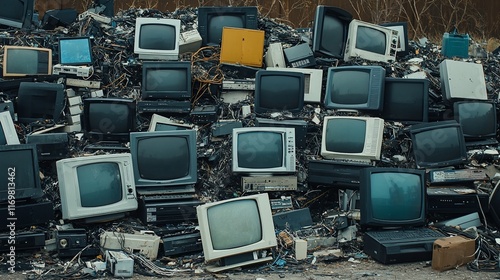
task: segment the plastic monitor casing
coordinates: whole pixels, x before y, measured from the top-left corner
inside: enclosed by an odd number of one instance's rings
[[[153,114],[148,128],[148,131],[162,131],[158,129],[158,126],[165,125],[174,127],[176,128],[171,130],[193,129],[193,125],[184,124],[178,123],[173,120],[170,118],[157,114]]]
[[[320,103],[321,101],[323,71],[319,69],[299,68],[293,68],[271,67],[267,67],[266,70],[275,71],[283,71],[296,72],[304,74],[304,102],[311,103]]]
[[[62,218],[68,220],[75,220],[87,218],[92,218],[107,215],[117,214],[126,212],[136,210],[138,206],[134,181],[132,160],[130,152],[120,154],[112,154],[89,156],[63,159],[56,162],[57,172],[61,202]],[[118,164],[120,174],[122,189],[122,198],[119,202],[103,206],[89,207],[82,207],[77,171],[78,167],[98,163],[114,163]]]
[[[392,62],[396,60],[398,37],[398,31],[378,25],[358,20],[352,20],[349,25],[349,30],[344,57],[344,61],[349,61],[355,58],[360,58],[372,61],[381,62]],[[361,42],[356,41],[361,38],[358,38],[358,32],[361,27],[372,29],[380,32],[379,34],[383,34],[385,37],[385,50],[383,54],[373,52],[361,49],[357,45]],[[363,38],[371,41],[369,38]],[[377,38],[372,40],[378,40]]]
[[[180,20],[176,19],[156,18],[136,18],[135,32],[134,41],[134,53],[139,55],[139,59],[148,60],[178,60],[179,52],[180,25]],[[140,40],[141,30],[142,26],[149,24],[155,24],[169,26],[174,27],[175,31],[175,38],[167,38],[170,40],[175,40],[174,49],[168,50],[164,50],[146,49],[140,47]]]
[[[52,49],[23,46],[4,46],[4,53],[2,65],[3,69],[3,77],[20,77],[30,75],[48,75],[52,74]],[[9,69],[9,64],[18,62],[16,58],[10,59],[12,55],[11,51],[17,51],[21,52],[25,51],[25,54],[21,54],[25,59],[29,58],[27,56],[31,53],[37,55],[29,59],[29,61],[36,64],[36,69],[43,69],[43,71],[34,73],[26,71],[24,72],[19,71],[17,72]],[[40,54],[45,54],[47,61],[40,61]]]
[[[293,128],[277,127],[246,127],[244,128],[237,128],[233,129],[232,140],[232,144],[233,148],[232,153],[232,171],[235,173],[243,173],[259,175],[280,174],[287,174],[294,173],[296,168],[295,136],[295,132]],[[246,133],[255,133],[262,132],[272,132],[281,134],[283,155],[282,162],[282,166],[271,168],[243,168],[238,165],[239,158],[238,157],[239,135]],[[256,139],[256,141],[260,141],[263,143],[257,143],[255,144],[267,145],[266,139]],[[258,156],[259,151],[255,151],[254,156]]]
[[[79,65],[77,66],[86,65],[92,65],[93,60],[92,57],[92,46],[91,42],[90,37],[60,37],[59,40],[59,51],[58,55],[59,59],[59,64],[66,65]],[[64,61],[65,56],[76,56],[79,58],[74,61]],[[78,48],[71,44],[65,45],[70,42],[79,42]],[[70,49],[74,47],[77,49]]]
[[[9,111],[3,111],[5,112],[0,112],[0,123],[3,135],[4,135],[6,142],[7,145],[11,145],[20,144],[20,143],[13,121],[11,115]]]
[[[442,96],[445,101],[451,102],[463,99],[486,100],[488,99],[484,73],[482,64],[445,59],[439,65]]]
[[[275,71],[261,70],[257,72],[255,82],[255,91],[254,108],[256,113],[268,113],[286,111],[293,113],[298,113],[303,109],[304,101],[305,76],[302,72],[284,71]],[[295,79],[298,79],[298,88],[293,88],[295,94],[297,95],[293,97],[298,99],[291,102],[296,102],[296,107],[291,107],[287,102],[292,98],[287,98],[292,94],[282,89],[287,86],[284,82],[279,83],[269,78],[274,77],[283,77]],[[276,103],[268,107],[264,107],[263,100],[271,100]],[[266,83],[262,81],[266,79]],[[286,95],[286,98],[282,97]],[[281,96],[276,96],[278,94]],[[274,94],[274,96],[270,95]]]
[[[381,149],[383,138],[384,120],[380,118],[370,117],[330,116],[324,118],[323,123],[321,154],[325,159],[335,159],[370,162],[372,160],[379,160],[381,155]],[[328,122],[337,120],[360,120],[365,122],[365,136],[363,150],[358,153],[347,153],[331,151],[327,150],[326,145],[329,137],[335,137],[335,134],[328,130]],[[334,132],[343,134],[348,133],[347,131]]]
[[[316,9],[314,23],[313,36],[312,51],[321,55],[339,59],[343,59],[348,35],[349,25],[353,18],[353,16],[349,12],[337,7],[331,6],[318,5]],[[341,28],[341,32],[335,32],[335,30],[326,30],[329,26],[325,26],[329,20],[333,20],[329,23],[334,25],[329,27],[336,27]],[[332,36],[339,36],[342,38],[337,38],[337,44],[329,45],[332,41]],[[331,34],[327,31],[333,32]]]

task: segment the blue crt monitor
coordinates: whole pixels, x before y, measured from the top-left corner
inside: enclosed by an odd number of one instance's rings
[[[92,47],[90,37],[63,37],[59,39],[59,63],[63,65],[91,65],[93,61],[92,56]]]
[[[256,73],[255,90],[255,96],[254,105],[256,113],[266,113],[286,111],[293,113],[297,113],[301,111],[304,105],[304,85],[305,77],[303,73],[297,72],[281,71],[261,70]]]

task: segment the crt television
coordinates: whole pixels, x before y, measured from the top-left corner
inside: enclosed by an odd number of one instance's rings
[[[129,142],[129,133],[136,130],[136,105],[135,100],[123,98],[88,98],[83,101],[82,127],[86,137],[93,141],[108,141]]]
[[[9,145],[20,144],[20,142],[13,122],[12,117],[9,111],[3,111],[5,112],[0,112],[0,145]]]
[[[411,123],[426,122],[428,121],[429,95],[429,80],[425,79],[399,78],[388,78],[385,79],[383,109],[381,116],[385,121],[398,121],[407,124]]]
[[[372,160],[380,160],[381,148],[383,140],[384,120],[380,118],[370,117],[338,116],[326,116],[323,121],[323,126],[321,150],[321,155],[326,159],[335,159],[368,162]]]
[[[321,101],[322,88],[323,78],[323,70],[319,69],[301,68],[293,68],[271,67],[267,67],[266,70],[273,71],[295,72],[304,74],[304,102],[315,103],[320,103]]]
[[[59,40],[59,50],[58,54],[59,60],[59,64],[66,65],[91,65],[93,61],[92,56],[92,46],[91,42],[90,37],[60,37]]]
[[[218,264],[208,267],[208,271],[219,271],[272,260],[273,257],[263,256],[262,251],[270,249],[277,245],[269,198],[267,193],[245,196],[204,204],[197,207],[197,215],[204,255],[206,262],[213,262],[219,260]]]
[[[177,131],[130,132],[130,151],[132,159],[136,189],[140,193],[140,188],[159,189],[169,192],[169,188],[173,188],[179,185],[194,185],[197,180],[197,163],[196,134],[196,130],[181,130]]]
[[[355,58],[361,58],[367,60],[379,62],[391,62],[396,60],[397,46],[399,38],[398,37],[398,31],[389,28],[374,24],[358,20],[352,20],[349,25],[348,35],[344,57],[344,61],[349,61]]]
[[[176,19],[156,18],[139,18],[136,18],[134,42],[134,53],[139,55],[139,59],[150,60],[177,60],[179,53],[180,24],[180,20]]]
[[[496,144],[497,130],[498,129],[497,122],[497,112],[495,103],[487,101],[476,101],[471,100],[467,101],[459,101],[453,103],[454,119],[461,125],[463,134],[467,145],[469,143],[473,144],[475,143]]]
[[[165,131],[180,130],[193,129],[193,125],[186,124],[177,122],[170,118],[157,114],[153,114],[151,118],[150,123],[148,129],[148,131]]]
[[[141,95],[143,99],[190,99],[191,97],[192,82],[191,63],[187,61],[182,62],[178,61],[162,61],[154,62],[148,61],[143,63],[142,68],[142,90]]]
[[[3,69],[3,77],[17,77],[31,75],[50,75],[52,72],[52,50],[48,48],[42,48],[23,46],[4,46],[4,53],[2,65]]]
[[[294,173],[296,165],[295,140],[295,133],[293,128],[277,127],[247,127],[243,128],[234,128],[232,134],[232,172],[237,173],[261,174],[264,175],[273,174]]]
[[[353,17],[349,12],[337,7],[331,6],[318,5],[315,12],[313,35],[312,49],[315,53],[326,56],[341,59],[343,59],[349,30],[349,23],[352,21]]]
[[[37,121],[48,120],[52,121],[55,123],[59,122],[65,106],[65,93],[63,84],[38,82],[21,82],[19,87],[16,105],[16,110],[19,122],[24,123],[29,123]]]
[[[0,167],[2,171],[0,174],[0,203],[7,203],[11,205],[15,205],[15,201],[27,200],[40,198],[43,194],[39,174],[39,166],[36,145],[32,144],[21,144],[19,145],[0,145]]]
[[[62,218],[68,220],[83,220],[86,222],[99,222],[112,220],[123,217],[126,212],[136,210],[138,206],[135,189],[131,155],[127,153],[119,154],[107,154],[63,159],[56,162],[57,173],[61,203]]]
[[[413,146],[413,152],[417,167],[422,168],[434,168],[459,165],[467,162],[467,154],[464,136],[460,124],[454,120],[438,122],[417,124],[410,126],[410,133]]]
[[[2,9],[0,9],[0,25],[10,26],[16,28],[29,28],[31,27],[34,11],[34,4],[35,0],[3,0],[2,3]]]
[[[380,66],[343,66],[339,67],[332,67],[328,68],[327,80],[325,88],[324,106],[329,109],[341,109],[356,110],[372,112],[381,112],[383,105],[383,99],[385,75],[385,69]]]
[[[367,227],[398,227],[421,226],[425,225],[426,217],[426,202],[425,171],[416,169],[370,167],[362,170],[360,180],[360,213],[361,217],[360,224]]]
[[[297,113],[301,111],[304,105],[304,82],[305,78],[303,73],[287,71],[275,71],[261,70],[257,72],[255,82],[255,91],[254,108],[256,113],[266,113],[286,111],[293,113]]]
[[[230,27],[250,29],[258,29],[258,11],[257,7],[225,7],[221,6],[217,7],[211,6],[202,6],[198,8],[198,30],[202,39],[202,45],[220,45],[222,40],[222,35],[223,27]]]

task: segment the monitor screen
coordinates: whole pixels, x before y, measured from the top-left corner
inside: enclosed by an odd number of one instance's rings
[[[497,132],[497,112],[495,103],[484,101],[462,101],[453,103],[454,111],[454,119],[461,125],[463,134],[466,142],[470,141],[496,138]]]
[[[413,145],[413,151],[417,167],[422,168],[431,168],[460,165],[467,161],[467,154],[464,137],[461,126],[455,120],[432,123],[423,123],[410,126],[410,132]]]
[[[3,25],[18,28],[30,28],[31,26],[34,10],[34,0],[3,0],[2,3],[2,9],[0,9],[0,25]]]
[[[86,219],[90,222],[105,221],[121,217],[125,212],[137,209],[137,202],[133,174],[131,155],[127,153],[120,154],[109,154],[63,159],[56,162],[58,181],[59,179],[59,189],[61,200],[61,208],[63,219],[71,220]]]
[[[139,55],[139,59],[146,59],[177,60],[179,52],[180,20],[176,19],[154,18],[136,18],[135,36],[134,45],[134,53]]]
[[[304,74],[299,72],[277,71],[261,70],[256,73],[255,90],[255,97],[254,104],[256,113],[263,113],[287,111],[293,113],[297,113],[302,110],[304,103]]]
[[[118,141],[129,142],[129,133],[136,130],[136,105],[135,100],[122,98],[88,98],[83,100],[83,113],[82,120],[83,129],[87,137],[92,141]]]
[[[403,227],[424,225],[426,217],[425,188],[425,170],[394,168],[370,167],[361,171],[360,186],[360,205],[361,225],[371,227]]]
[[[327,109],[349,109],[373,112],[378,112],[382,110],[383,106],[383,99],[385,75],[385,69],[380,66],[343,66],[339,67],[330,67],[328,70],[327,80],[325,90],[325,95],[324,104]]]
[[[134,132],[130,134],[130,150],[134,167],[134,176],[138,192],[141,187],[158,187],[164,189],[169,186],[195,184],[197,180],[197,163],[196,134],[196,130],[182,130],[178,131]]]
[[[39,174],[38,156],[37,155],[36,145],[32,144],[23,144],[19,145],[0,145],[0,168],[4,171],[0,173],[0,203],[2,203],[14,200],[18,201],[23,200],[40,198],[42,194],[41,184]],[[15,196],[11,194],[15,192]]]
[[[55,123],[59,122],[65,106],[65,99],[64,84],[34,82],[21,82],[18,92],[17,105],[16,110],[19,122],[28,123],[39,121],[49,120]]]
[[[216,7],[202,6],[198,8],[198,30],[202,39],[202,45],[220,45],[222,40],[222,33],[223,27],[230,27],[250,29],[258,29],[258,23],[257,18],[258,12],[257,7]]]
[[[317,103],[321,102],[322,89],[323,77],[323,70],[319,69],[299,68],[291,68],[271,67],[267,67],[266,70],[273,71],[283,71],[296,72],[304,74],[304,102]]]
[[[359,26],[356,33],[355,43],[355,47],[362,50],[379,54],[385,54],[386,48],[387,48],[386,43],[386,34],[383,32],[374,28],[366,26]]]
[[[313,39],[313,45],[312,47],[313,51],[322,55],[338,58],[343,58],[344,56],[345,46],[347,39],[349,23],[354,18],[349,12],[337,7],[320,5],[317,6],[314,20]]]
[[[291,173],[295,172],[295,133],[293,128],[277,127],[249,127],[245,128],[237,128],[233,129],[233,172],[252,173],[260,174],[277,173]]]
[[[213,260],[232,257],[265,249],[274,247],[277,243],[274,231],[274,227],[268,194],[260,194],[235,198],[205,204],[197,207],[197,214],[205,260],[209,262]],[[242,263],[249,264],[267,261],[273,258],[262,257],[260,253],[257,258],[246,260],[240,257],[236,258],[236,264],[216,268],[216,270],[222,270],[241,266]]]
[[[367,161],[380,159],[381,149],[383,138],[384,120],[379,118],[363,117],[356,117],[331,116],[323,118],[323,126],[321,155],[327,159],[342,159],[356,161]]]
[[[17,46],[4,46],[3,69],[3,77],[14,77],[32,75],[50,75],[52,72],[52,50],[47,48],[41,48]]]
[[[382,114],[382,118],[387,121],[397,121],[405,123],[409,123],[428,122],[428,111],[429,103],[428,98],[429,80],[425,79],[388,78],[386,78],[385,83],[384,102]]]
[[[11,115],[9,111],[3,111],[5,112],[0,112],[0,145],[9,145],[20,144],[16,129],[13,122]]]
[[[191,94],[192,83],[191,74],[191,62],[182,62],[164,61],[162,62],[144,62],[142,68],[142,91],[141,93],[142,99],[191,99]]]
[[[87,65],[92,64],[92,51],[90,37],[72,37],[64,38],[64,37],[59,39],[59,63],[63,65]]]

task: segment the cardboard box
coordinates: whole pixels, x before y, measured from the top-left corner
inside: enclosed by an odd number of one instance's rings
[[[450,237],[440,238],[435,241],[433,246],[432,263],[432,268],[439,271],[443,271],[455,268],[468,263],[474,260],[475,246],[475,240],[466,238],[461,236],[454,236]]]

